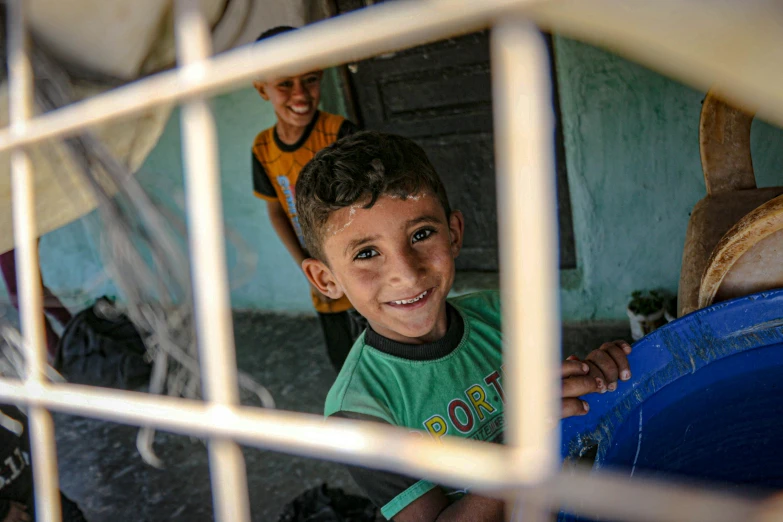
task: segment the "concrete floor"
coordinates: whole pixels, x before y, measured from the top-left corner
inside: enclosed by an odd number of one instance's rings
[[[158,433],[155,448],[165,465],[163,470],[152,469],[142,461],[135,448],[136,428],[59,414],[55,416],[61,487],[66,494],[78,502],[91,522],[212,521],[212,505],[206,447],[202,441],[166,433]],[[269,388],[280,409],[321,414],[324,400],[335,375],[326,356],[317,319],[275,315],[235,314],[235,321],[238,367]],[[359,493],[349,474],[336,464],[244,447],[253,521],[275,521],[283,506],[301,492],[325,482],[330,486]]]
[[[165,433],[157,433],[156,448],[166,467],[161,470],[151,468],[142,461],[135,448],[136,428],[56,413],[55,417],[61,488],[70,497],[79,503],[91,522],[212,521],[212,505],[206,447],[202,441]],[[237,313],[235,319],[238,366],[270,389],[280,409],[320,414],[326,395],[335,375],[327,360],[317,319],[282,315]],[[244,448],[253,521],[275,522],[284,505],[305,490],[323,483],[354,493],[360,493],[349,475],[337,464],[248,448]],[[563,330],[564,354],[584,354],[604,341],[619,338],[630,339],[626,323],[584,324],[568,326]]]

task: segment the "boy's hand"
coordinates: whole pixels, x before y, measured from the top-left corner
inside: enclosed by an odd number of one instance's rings
[[[586,357],[585,362],[590,366],[590,370],[589,374],[597,380],[600,393],[615,391],[617,387],[617,380],[628,381],[631,376],[630,368],[627,359],[627,355],[631,353],[631,347],[626,341],[620,340],[615,341],[605,343],[598,349],[593,351]]]
[[[589,410],[588,403],[578,398],[583,395],[596,392],[603,393],[616,390],[618,378],[624,381],[630,379],[631,375],[627,357],[631,350],[630,346],[626,341],[619,340],[606,343],[589,354],[584,361],[580,361],[576,356],[571,356],[563,362],[562,369],[563,388],[562,393],[562,418],[586,414]]]
[[[25,504],[19,503],[20,502],[10,501],[10,508],[7,515],[3,520],[3,522],[28,522],[31,520],[30,516],[27,512],[27,508]]]
[[[571,356],[568,360],[564,361],[561,368],[562,374],[562,418],[586,414],[590,410],[587,402],[580,399],[580,396],[598,391],[598,387],[597,380],[589,375],[590,369],[588,364],[579,360],[575,356]]]

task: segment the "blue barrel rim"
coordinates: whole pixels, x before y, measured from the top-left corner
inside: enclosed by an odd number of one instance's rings
[[[586,396],[585,400],[590,404],[590,412],[584,416],[565,419],[561,422],[561,457],[565,460],[575,460],[591,449],[597,450],[596,461],[601,461],[611,443],[616,428],[623,424],[637,407],[653,394],[680,378],[694,372],[712,362],[737,353],[783,342],[783,289],[763,292],[719,303],[696,311],[665,325],[635,343],[629,359],[632,371],[632,380],[618,383],[617,391]]]

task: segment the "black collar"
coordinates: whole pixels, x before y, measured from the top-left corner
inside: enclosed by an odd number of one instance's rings
[[[394,341],[384,337],[368,327],[365,334],[365,343],[372,347],[390,355],[417,361],[425,361],[439,359],[451,353],[462,341],[465,327],[463,318],[453,306],[447,303],[447,318],[448,324],[447,331],[443,338],[433,343],[415,345]]]
[[[320,117],[320,111],[316,111],[311,121],[305,129],[302,135],[296,143],[290,145],[285,143],[280,139],[275,125],[273,128],[273,134],[274,140],[279,149],[284,152],[294,152],[297,150],[306,142]]]

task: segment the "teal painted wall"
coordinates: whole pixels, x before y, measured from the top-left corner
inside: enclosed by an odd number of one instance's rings
[[[562,308],[565,320],[623,318],[626,298],[636,288],[662,287],[676,290],[683,243],[690,209],[705,194],[698,153],[697,125],[703,94],[602,50],[567,39],[556,38],[556,54],[578,264],[578,269],[563,273]],[[232,305],[237,308],[254,308],[311,313],[307,285],[270,227],[263,202],[253,197],[250,189],[249,146],[256,133],[274,123],[272,109],[251,89],[245,89],[213,99],[219,136],[223,199],[227,226],[247,244],[251,258],[257,258],[257,266],[249,279],[237,280],[235,248],[228,247],[229,265],[232,271]],[[94,214],[45,236],[41,244],[42,268],[47,284],[74,307],[81,307],[97,295],[116,292],[110,282],[100,279],[101,265],[94,234]],[[138,175],[143,185],[168,207],[180,208],[184,199],[181,167],[179,114],[174,112],[161,139]],[[753,126],[752,145],[759,186],[783,184],[783,131],[757,120]],[[329,75],[324,85],[324,109],[344,113],[334,74]]]
[[[261,99],[254,89],[247,88],[212,99],[212,105],[217,127],[220,155],[221,187],[226,227],[241,244],[229,239],[227,249],[232,307],[242,309],[252,308],[312,313],[312,307],[305,278],[278,239],[268,220],[264,202],[253,196],[250,169],[250,147],[256,134],[274,124],[275,118],[271,105]],[[45,283],[72,309],[81,309],[101,294],[118,295],[118,290],[105,274],[99,250],[99,221],[95,212],[43,237],[40,246],[41,268]],[[144,188],[158,201],[184,219],[184,186],[181,155],[180,110],[174,110],[159,141],[136,176]],[[322,109],[345,115],[344,99],[338,93],[337,75],[331,70],[326,72],[322,88]]]
[[[212,105],[216,119],[220,154],[221,187],[226,228],[239,237],[247,249],[245,260],[240,259],[236,243],[229,240],[227,246],[228,265],[230,277],[232,305],[236,308],[262,308],[303,311],[308,310],[307,285],[270,226],[263,201],[253,196],[250,169],[250,147],[256,134],[274,124],[275,118],[270,105],[263,101],[253,89],[245,89],[237,92],[215,98]],[[172,116],[159,143],[147,159],[139,177],[145,187],[171,207],[175,204],[184,218],[184,189],[182,177],[180,119],[178,109]],[[237,280],[237,276],[247,271],[237,264],[243,261],[256,264],[249,279]]]
[[[705,195],[698,148],[698,122],[703,94],[602,50],[571,40],[557,37],[555,47],[569,181],[574,221],[578,269],[564,276],[561,303],[564,318],[574,320],[622,318],[628,297],[634,289],[663,287],[675,292],[678,283],[682,252],[689,214],[694,204]],[[760,186],[783,184],[783,130],[756,120],[752,130],[752,150],[757,179]]]

